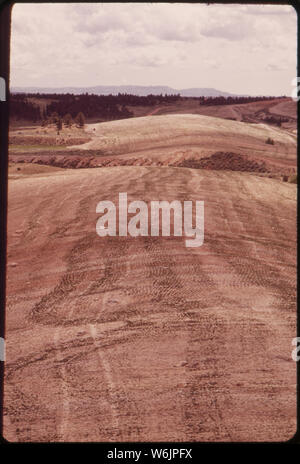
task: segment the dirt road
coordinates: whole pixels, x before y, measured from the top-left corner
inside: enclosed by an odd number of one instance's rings
[[[266,123],[265,118],[273,115],[284,116],[287,120],[281,124],[281,129],[286,129],[293,132],[297,129],[297,103],[290,98],[277,98],[270,100],[262,100],[250,103],[225,105],[213,105],[199,104],[198,100],[191,99],[183,100],[170,104],[163,105],[158,112],[159,115],[174,114],[195,114],[222,118],[254,123]],[[143,117],[149,113],[144,111],[142,114],[136,114]],[[135,107],[131,107],[130,110],[136,113]]]
[[[109,168],[44,172],[9,180],[7,305],[7,355],[5,389],[5,436],[8,440],[27,441],[254,441],[287,440],[294,434],[296,426],[296,364],[291,357],[291,341],[296,334],[296,186],[243,173],[174,168],[136,167]],[[95,230],[97,202],[106,199],[117,202],[118,192],[128,192],[129,200],[205,200],[205,239],[202,248],[185,248],[184,237],[98,237]]]
[[[155,108],[155,109],[150,111],[147,115],[148,116],[150,116],[156,114],[159,110],[160,112],[161,107],[159,107]]]

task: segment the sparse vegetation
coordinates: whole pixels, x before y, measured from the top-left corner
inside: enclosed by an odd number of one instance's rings
[[[74,122],[70,113],[68,113],[63,117],[63,121],[66,126],[66,127],[70,128]]]
[[[59,134],[62,129],[62,121],[61,117],[58,117],[56,121],[57,130],[58,136]]]
[[[289,122],[289,118],[283,116],[277,115],[273,115],[271,116],[266,116],[263,120],[268,123],[271,124],[276,125],[280,127],[281,127],[282,123]]]
[[[290,176],[288,180],[289,183],[297,184],[297,174],[294,174]]]
[[[230,97],[232,96],[226,97],[222,96],[212,97],[206,97],[202,96],[204,97],[199,97],[199,104],[202,105],[227,105],[240,104],[244,104],[261,101],[265,101],[272,100],[276,98],[284,98],[286,97],[263,96],[253,97],[249,96],[242,97],[244,96],[238,97],[239,96]]]
[[[11,144],[10,143],[9,148],[10,153],[16,152],[27,153],[41,153],[44,151],[53,151],[62,150],[62,148],[67,145],[60,144],[62,145],[38,144]],[[55,143],[52,140],[51,143]]]
[[[275,143],[273,139],[269,137],[268,137],[265,143],[267,144],[274,145]]]

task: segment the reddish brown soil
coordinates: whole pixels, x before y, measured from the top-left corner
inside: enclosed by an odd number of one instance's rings
[[[265,162],[260,162],[260,163],[237,154],[229,152],[229,153],[218,152],[208,157],[206,157],[198,160],[192,159],[185,160],[177,165],[180,167],[186,167],[200,169],[225,170],[239,171],[256,172],[268,172],[266,166]]]
[[[273,176],[277,176],[290,175],[296,172],[296,167],[294,162],[279,162],[276,160],[272,163],[267,159],[255,159],[230,152],[216,152],[210,156],[196,159],[192,157],[185,157],[181,160],[176,156],[165,159],[138,157],[108,157],[73,155],[41,155],[37,156],[27,155],[10,155],[11,162],[22,163],[31,163],[72,169],[85,168],[114,167],[117,166],[162,166],[185,167],[200,169],[243,171],[260,174],[267,173]]]
[[[252,123],[265,123],[268,117],[274,115],[283,116],[288,120],[281,124],[281,128],[291,131],[295,131],[297,127],[297,103],[290,98],[285,98],[283,99],[278,99],[262,101],[244,104],[222,105],[214,105],[210,106],[204,105],[199,105],[198,101],[189,100],[176,103],[172,105],[166,105],[156,109],[158,110],[156,114],[180,114],[189,113],[222,118]],[[274,118],[279,120],[281,118]]]
[[[296,364],[291,357],[291,341],[296,335],[296,185],[238,172],[166,167],[121,167],[97,169],[50,171],[43,166],[41,174],[25,175],[9,180],[7,297],[7,353],[4,406],[4,436],[11,441],[253,441],[288,440],[296,430]],[[118,192],[128,192],[129,200],[205,200],[205,239],[202,248],[185,248],[184,237],[98,237],[95,231],[97,202],[106,198],[117,203]]]
[[[85,137],[91,140],[87,143],[66,149],[59,147],[54,150],[36,149],[15,149],[13,144],[10,153],[10,161],[17,163],[32,163],[67,168],[78,168],[124,166],[181,166],[211,169],[225,169],[252,172],[260,175],[267,173],[271,176],[288,176],[296,171],[296,136],[282,129],[261,124],[249,124],[193,114],[182,115],[176,114],[165,116],[150,116],[106,123],[87,125]],[[48,141],[53,140],[54,144],[65,143],[66,137],[56,140],[53,135],[44,137]],[[82,130],[76,128],[66,135],[82,134]],[[289,102],[281,102],[276,104],[285,110]],[[266,144],[268,137],[274,140],[274,145]],[[30,138],[31,129],[23,140]],[[54,128],[46,130],[54,132]]]
[[[7,347],[4,407],[4,436],[10,441],[186,441],[270,441],[290,439],[296,430],[296,363],[291,359],[292,341],[296,333],[296,186],[270,177],[295,171],[296,165],[296,138],[282,129],[190,115],[154,116],[94,125],[92,141],[81,147],[57,152],[11,153],[8,214],[6,341]],[[101,200],[112,200],[118,205],[118,192],[127,192],[130,200],[205,200],[205,244],[198,248],[185,248],[185,237],[99,237],[96,233],[96,205]],[[274,138],[275,145],[265,144],[267,137]],[[96,167],[100,169],[77,169],[81,167]]]
[[[190,158],[174,164],[179,167],[185,167],[197,169],[224,170],[236,171],[260,174],[269,174],[269,177],[281,175],[283,176],[293,174],[296,170],[294,164],[290,163],[285,163],[285,165],[281,163],[276,163],[276,159],[272,164],[269,159],[255,159],[230,152],[216,152],[216,153],[208,157],[197,159]]]
[[[91,139],[87,143],[64,149],[46,150],[31,149],[17,150],[12,146],[10,153],[10,161],[20,163],[34,163],[67,168],[81,168],[111,166],[190,166],[195,165],[212,169],[231,169],[252,172],[266,172],[276,175],[288,175],[296,170],[296,136],[278,128],[270,127],[263,124],[249,124],[210,117],[189,114],[185,115],[151,116],[113,122],[87,125],[85,137]],[[274,140],[274,145],[266,144],[268,137]],[[57,144],[54,137],[45,136],[45,140],[53,140]],[[63,144],[66,137],[61,140]]]

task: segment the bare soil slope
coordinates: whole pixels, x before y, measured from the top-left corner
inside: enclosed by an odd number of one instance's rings
[[[10,153],[10,161],[21,163],[26,162],[73,168],[127,165],[166,166],[180,166],[187,160],[197,160],[213,156],[218,152],[231,153],[244,159],[243,165],[265,164],[264,172],[283,175],[293,173],[296,169],[296,136],[282,129],[264,124],[250,124],[213,117],[189,114],[183,115],[152,116],[102,123],[87,125],[85,137],[91,141],[78,145],[64,148],[56,145],[49,147],[36,145],[33,149],[14,146]],[[272,139],[274,144],[266,144],[267,139]]]
[[[87,132],[94,137],[90,142],[77,147],[81,149],[104,149],[107,154],[109,149],[113,154],[130,153],[151,149],[167,147],[171,150],[182,146],[192,146],[200,148],[201,152],[221,147],[225,150],[230,144],[230,149],[234,145],[238,148],[254,152],[266,149],[265,142],[268,137],[272,137],[277,145],[272,150],[277,152],[284,147],[284,154],[287,155],[289,150],[295,157],[296,137],[282,130],[263,124],[253,125],[212,117],[190,114],[175,114],[177,115],[152,116],[127,119],[105,123],[91,124],[87,126]]]
[[[250,103],[226,105],[199,105],[198,99],[191,99],[181,100],[172,104],[161,105],[150,110],[151,112],[155,111],[155,114],[161,115],[170,114],[196,114],[235,120],[254,123],[263,123],[267,122],[267,118],[273,115],[284,116],[287,120],[281,123],[281,128],[291,131],[295,131],[297,127],[297,103],[290,98],[276,98],[272,100],[264,100]],[[144,116],[148,114],[148,110],[143,109],[139,107],[130,107],[130,110],[137,116]]]
[[[134,167],[39,172],[31,178],[25,173],[9,182],[7,297],[7,361],[6,365],[4,435],[8,440],[27,441],[264,441],[290,439],[296,428],[296,364],[291,358],[291,341],[296,334],[296,185],[237,172],[182,168]],[[96,235],[96,204],[105,198],[117,203],[118,192],[128,192],[129,199],[154,200],[205,200],[205,242],[201,248],[185,248],[184,237],[111,237],[101,238]],[[270,129],[253,127],[253,132],[244,132],[237,143],[263,139]],[[117,136],[129,147],[138,145],[139,133],[128,127]],[[101,138],[112,139],[114,131],[121,123],[110,126],[100,125],[97,143],[104,143]],[[150,126],[148,137],[160,143],[166,132],[158,126]],[[199,125],[195,129],[200,138],[217,139],[212,130]],[[273,135],[280,146],[291,139],[274,131]],[[226,123],[218,120],[219,130],[226,142]],[[170,139],[181,140],[182,134],[175,132]],[[159,124],[159,117],[153,117],[153,124]],[[142,139],[146,130],[141,125]],[[184,121],[180,130],[185,131]]]

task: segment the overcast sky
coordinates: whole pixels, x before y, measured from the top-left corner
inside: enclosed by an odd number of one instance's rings
[[[149,3],[133,4],[107,4],[71,4],[16,4],[12,10],[11,86],[37,86],[46,87],[112,85],[166,85],[178,89],[196,87],[210,87],[234,93],[276,95],[291,94],[291,81],[297,75],[296,66],[297,14],[291,6],[245,5],[153,4]]]

